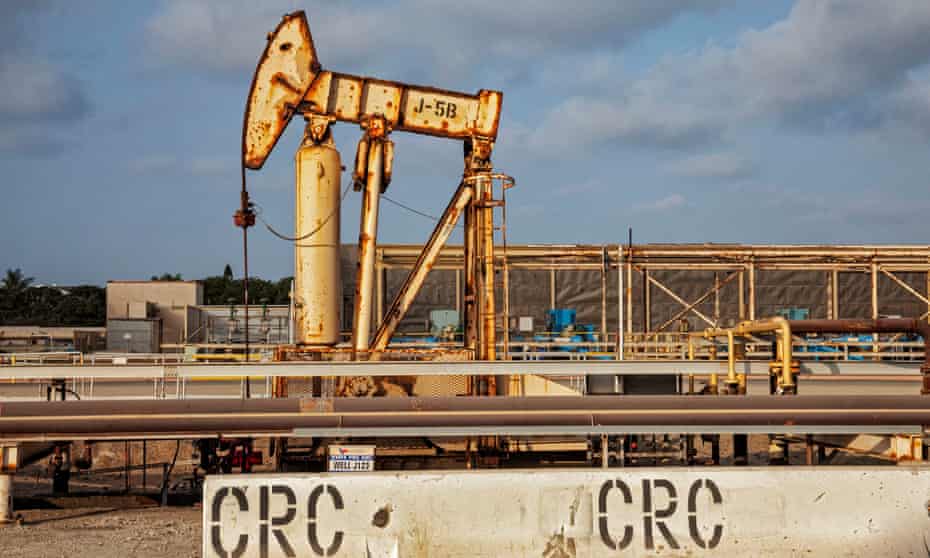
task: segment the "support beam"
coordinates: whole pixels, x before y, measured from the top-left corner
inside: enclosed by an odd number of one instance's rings
[[[549,304],[549,309],[556,309],[556,272],[555,268],[550,268]]]
[[[376,283],[375,287],[376,293],[376,318],[380,323],[384,318],[385,276],[386,270],[380,263],[380,253],[375,265],[376,275]]]
[[[358,265],[355,298],[352,344],[354,351],[368,351],[372,320],[375,271],[375,255],[380,195],[383,187],[384,155],[384,138],[370,138],[367,166],[367,174],[363,194],[360,229],[358,245]]]
[[[832,319],[840,319],[839,292],[839,271],[835,269],[831,271],[833,310],[834,315]]]
[[[739,320],[742,321],[746,319],[745,298],[745,282],[744,278],[745,272],[744,270],[740,270],[738,278],[738,312]]]
[[[13,522],[13,473],[0,472],[0,525]]]
[[[617,360],[624,360],[625,345],[624,312],[624,298],[623,261],[623,252],[622,245],[617,245],[617,266],[618,296],[618,314],[617,318],[618,324]],[[930,289],[930,274],[928,274],[928,289]]]
[[[870,277],[871,281],[871,316],[873,320],[877,320],[879,316],[878,285],[878,272],[879,268],[878,264],[873,261],[871,265]],[[879,353],[879,345],[875,342],[872,346],[872,353]],[[878,333],[872,333],[872,340],[876,342],[878,341]],[[879,357],[873,357],[877,360]]]
[[[651,329],[651,283],[654,279],[651,278],[649,270],[645,269],[640,271],[644,278],[643,285],[643,305],[644,309],[643,322],[643,330],[645,333],[649,333]]]
[[[19,447],[15,444],[8,445],[0,445],[0,525],[13,521],[13,480],[14,474],[19,464]]]
[[[930,300],[898,277],[892,273],[880,267],[877,269],[883,274],[900,286],[906,291],[914,296],[929,306],[930,306]]]
[[[748,271],[749,275],[748,279],[749,287],[749,291],[748,295],[749,299],[748,303],[749,305],[749,320],[756,320],[756,288],[755,290],[756,283],[755,264],[754,260],[750,260],[748,267]]]
[[[625,265],[626,267],[626,276],[627,280],[625,289],[626,305],[626,328],[628,332],[633,333],[633,311],[632,276],[632,249],[630,249],[627,258]]]
[[[477,330],[478,326],[477,319],[478,315],[477,306],[478,301],[477,288],[477,272],[476,268],[477,256],[477,215],[474,203],[470,203],[466,209],[464,216],[464,244],[463,248],[464,266],[464,282],[463,311],[462,315],[465,347],[473,351],[477,350]],[[472,190],[472,197],[474,200],[474,185],[468,185]]]
[[[654,284],[661,290],[677,302],[686,308],[686,310],[693,313],[712,327],[716,327],[716,321],[711,319],[694,307],[700,303],[690,304],[670,289],[654,278],[649,274],[648,270],[643,271],[646,282]],[[718,279],[709,293],[712,294],[717,293],[722,286],[722,284]]]
[[[463,312],[462,305],[462,269],[454,269],[455,279],[455,308],[461,320],[462,312]]]
[[[469,186],[462,182],[451,199],[415,264],[393,301],[372,343],[372,350],[381,351],[386,348],[397,327],[414,301],[422,285],[436,261],[441,249],[454,229],[460,217],[472,199],[473,189]]]
[[[478,355],[478,360],[496,360],[496,323],[495,282],[495,254],[493,212],[494,208],[493,191],[493,183],[490,173],[483,173],[475,176],[475,197],[478,208],[479,247],[481,264],[478,271],[480,280],[479,304],[481,316]],[[496,395],[495,378],[488,377],[488,395]]]
[[[601,284],[601,338],[602,342],[607,342],[608,338],[607,323],[607,283],[608,261],[607,247],[604,245],[602,255],[602,264],[600,276]]]
[[[702,303],[714,293],[717,288],[712,288],[692,303],[689,304],[685,303],[685,308],[676,314],[657,328],[655,332],[660,332],[689,312],[696,312],[695,307]],[[739,270],[731,273],[720,283],[719,287],[722,287],[735,279],[739,275]],[[703,319],[712,325],[713,325],[704,315]]]

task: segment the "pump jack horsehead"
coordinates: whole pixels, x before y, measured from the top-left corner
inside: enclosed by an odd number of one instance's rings
[[[494,206],[491,155],[497,135],[503,93],[483,89],[474,95],[322,70],[304,11],[286,14],[276,29],[270,34],[253,79],[244,117],[242,145],[242,167],[254,170],[260,169],[291,119],[299,112],[307,122],[304,136],[296,155],[295,303],[297,344],[308,348],[334,346],[339,340],[341,295],[339,229],[341,161],[332,139],[331,128],[336,121],[357,123],[362,129],[352,177],[356,191],[362,191],[362,200],[352,340],[354,359],[378,358],[407,311],[461,215],[465,215],[463,323],[466,346],[478,360],[495,360],[494,245],[493,210]],[[390,182],[394,149],[389,134],[401,131],[459,140],[464,143],[465,161],[463,177],[433,232],[371,340],[379,200]],[[248,210],[247,194],[243,195],[243,210]]]

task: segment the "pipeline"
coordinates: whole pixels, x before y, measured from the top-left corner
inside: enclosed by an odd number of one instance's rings
[[[571,398],[553,396],[514,398],[472,397],[292,399],[265,400],[149,401],[128,400],[108,401],[21,402],[0,403],[0,440],[72,440],[104,436],[114,438],[271,435],[289,435],[294,429],[340,431],[349,434],[375,428],[437,429],[466,427],[493,428],[596,427],[600,426],[645,427],[660,425],[679,427],[725,426],[918,426],[930,424],[930,403],[926,397],[914,396],[810,396],[788,397],[756,396],[730,397],[634,396]]]
[[[735,372],[735,366],[733,340],[734,334],[743,336],[754,333],[778,332],[779,336],[777,345],[779,350],[775,357],[780,366],[781,373],[779,380],[779,385],[785,393],[797,393],[792,368],[792,330],[790,322],[780,317],[743,322],[732,328],[709,329],[693,334],[704,338],[727,337],[729,345],[728,352],[729,356],[727,384],[734,390],[739,383],[739,379]]]
[[[797,334],[814,333],[819,334],[828,333],[865,334],[888,333],[904,333],[920,335],[924,342],[924,361],[921,366],[922,382],[921,395],[930,395],[930,323],[917,319],[886,318],[883,319],[794,320],[787,322],[791,332]]]

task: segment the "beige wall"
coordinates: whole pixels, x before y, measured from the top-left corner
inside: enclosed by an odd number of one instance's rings
[[[107,320],[140,317],[130,315],[130,308],[138,309],[140,303],[149,303],[152,315],[148,318],[161,318],[162,322],[161,339],[163,343],[175,343],[184,342],[185,325],[188,306],[195,306],[203,303],[203,285],[198,281],[112,281],[107,283],[106,293],[107,303]]]

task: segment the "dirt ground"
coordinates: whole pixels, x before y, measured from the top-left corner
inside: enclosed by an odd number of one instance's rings
[[[84,507],[76,509],[28,510],[16,512],[22,516],[23,524],[0,527],[0,538],[3,542],[3,556],[7,558],[59,558],[65,556],[76,558],[172,557],[200,557],[201,527],[200,523],[201,511],[192,507],[120,509],[116,507]]]

